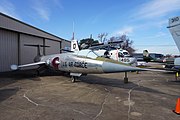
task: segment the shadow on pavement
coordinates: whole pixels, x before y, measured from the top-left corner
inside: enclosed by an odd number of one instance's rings
[[[128,82],[130,83],[125,84],[123,80],[124,79],[119,79],[105,78],[97,76],[89,75],[88,76],[80,78],[80,82],[81,81],[85,83],[92,84],[102,85],[106,86],[113,87],[121,88],[129,90],[133,88],[136,88],[133,90],[138,91],[148,92],[156,94],[162,94],[169,95],[169,94],[162,92],[161,92],[157,90],[156,90],[146,87],[140,85],[139,87],[138,83]],[[171,94],[170,96],[172,96]]]
[[[8,88],[0,89],[0,102],[1,102],[7,99],[13,95],[15,95],[19,90],[19,88],[17,87],[13,88]]]

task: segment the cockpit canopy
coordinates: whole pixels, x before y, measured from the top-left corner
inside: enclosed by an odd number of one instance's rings
[[[129,55],[129,53],[127,52],[123,52],[124,57],[125,56]]]
[[[130,55],[128,51],[121,49],[119,51],[119,56],[121,54],[126,57],[129,57]]]
[[[74,54],[79,56],[86,57],[90,58],[95,59],[98,57],[99,57],[99,55],[93,51],[89,49],[85,49],[83,50],[77,51],[72,54]]]

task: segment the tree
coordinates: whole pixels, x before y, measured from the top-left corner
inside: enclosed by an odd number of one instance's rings
[[[79,45],[81,50],[82,49],[86,49],[90,47],[91,46],[93,45],[91,44],[95,44],[99,43],[100,40],[101,43],[109,42],[112,42],[111,45],[114,46],[121,48],[128,51],[131,54],[136,51],[135,50],[132,46],[133,42],[134,41],[130,40],[128,36],[124,34],[119,36],[113,36],[109,38],[111,39],[108,39],[106,38],[108,34],[109,33],[100,33],[102,34],[98,34],[99,42],[98,40],[95,40],[92,38],[92,34],[90,38],[88,38],[80,40]],[[119,43],[116,42],[119,41]],[[115,42],[117,43],[112,43]]]
[[[130,38],[126,35],[124,34],[120,36],[115,36],[117,37],[114,36],[109,39],[109,42],[121,41],[118,45],[119,47],[126,50],[131,54],[136,51],[134,50],[136,49],[132,48],[133,41],[129,39]]]
[[[102,44],[103,43],[107,40],[106,38],[108,34],[109,33],[101,33],[99,34],[98,35],[99,40]]]

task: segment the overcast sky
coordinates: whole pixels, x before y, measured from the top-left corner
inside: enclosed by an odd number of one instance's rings
[[[137,52],[142,52],[142,50],[147,49],[151,52],[161,53],[166,54],[179,54],[178,50],[167,27],[168,25],[168,19],[175,16],[180,16],[180,0],[1,0],[0,5],[0,12],[4,13],[17,19],[58,36],[62,38],[70,40],[72,38],[73,26],[73,21],[74,23],[75,38],[79,40],[83,38],[88,38],[92,34],[94,39],[97,39],[98,34],[104,32],[108,33],[108,37],[121,35],[126,33],[130,39],[134,41],[133,45]]]

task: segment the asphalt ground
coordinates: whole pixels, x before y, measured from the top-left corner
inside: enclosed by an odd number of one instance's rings
[[[170,73],[145,71],[138,74],[136,72],[132,72],[128,73],[129,83],[125,85],[123,79],[125,73],[121,73],[90,75],[84,76],[74,83],[71,82],[69,77],[58,73],[59,72],[47,72],[37,77],[35,71],[24,71],[22,72],[15,72],[0,74],[0,120],[180,120],[180,116],[171,111],[175,109],[177,98],[180,98],[180,77],[176,82],[174,73]]]

